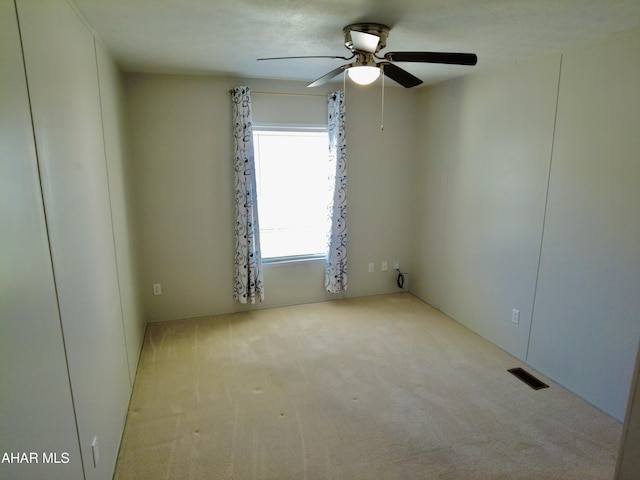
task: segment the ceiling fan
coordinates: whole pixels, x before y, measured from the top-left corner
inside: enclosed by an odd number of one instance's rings
[[[327,58],[348,60],[356,59],[352,62],[341,66],[331,71],[309,84],[308,87],[316,87],[324,84],[346,70],[348,75],[353,81],[362,85],[367,85],[375,81],[381,72],[385,75],[406,88],[416,87],[424,82],[392,62],[411,62],[462,65],[474,66],[477,62],[477,55],[470,53],[425,52],[408,51],[400,52],[387,52],[381,57],[377,53],[386,46],[386,42],[390,29],[385,25],[374,23],[356,23],[344,27],[345,47],[353,53],[350,57],[336,56],[305,56],[261,58],[257,60],[269,60],[311,58]]]

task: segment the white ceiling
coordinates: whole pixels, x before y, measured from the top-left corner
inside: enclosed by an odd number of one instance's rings
[[[488,66],[510,63],[526,58],[569,49],[640,25],[640,0],[73,0],[124,71],[209,74],[239,77],[281,79],[312,81],[346,61],[323,59],[256,61],[261,57],[308,55],[350,55],[343,45],[342,27],[355,22],[373,22],[385,24],[391,28],[386,49],[380,51],[444,51],[477,53],[479,59],[476,67],[405,63],[399,65],[420,78],[427,84],[469,73]]]

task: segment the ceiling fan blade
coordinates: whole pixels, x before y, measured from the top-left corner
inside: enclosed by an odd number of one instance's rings
[[[349,67],[351,65],[342,65],[319,78],[313,82],[307,85],[307,87],[315,87],[320,86],[326,83],[338,75]]]
[[[295,56],[277,57],[257,58],[258,61],[269,60],[273,60],[294,59],[318,58],[325,58],[336,59],[349,60],[355,57],[355,54],[350,57],[336,56]]]
[[[370,53],[375,53],[377,50],[379,42],[379,37],[375,35],[354,30],[350,30],[350,34],[353,46],[353,49]]]
[[[410,88],[414,87],[423,83],[423,81],[413,75],[405,70],[391,63],[385,62],[381,62],[382,70],[385,75],[395,81],[401,85],[406,88]]]
[[[436,52],[389,52],[384,55],[385,60],[397,62],[412,62],[435,63],[445,64],[464,65],[472,66],[477,64],[477,55],[470,53],[458,53]]]

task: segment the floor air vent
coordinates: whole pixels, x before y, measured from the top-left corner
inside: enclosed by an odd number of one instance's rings
[[[507,371],[512,374],[528,385],[535,390],[543,389],[550,387],[523,369],[521,368],[512,368]]]

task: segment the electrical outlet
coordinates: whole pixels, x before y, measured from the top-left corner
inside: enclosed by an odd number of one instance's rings
[[[519,324],[519,321],[520,311],[516,309],[513,309],[512,312],[512,323],[517,324]]]
[[[373,273],[375,269],[375,265],[372,261],[372,263],[369,263],[368,267],[368,271],[369,273]]]
[[[393,266],[394,270],[399,270],[400,264],[399,260],[394,260],[393,262]]]
[[[388,271],[388,263],[387,261],[383,261],[381,264],[381,271],[385,272]]]
[[[161,284],[157,283],[155,284],[153,284],[153,295],[157,296],[162,295],[162,289]]]

